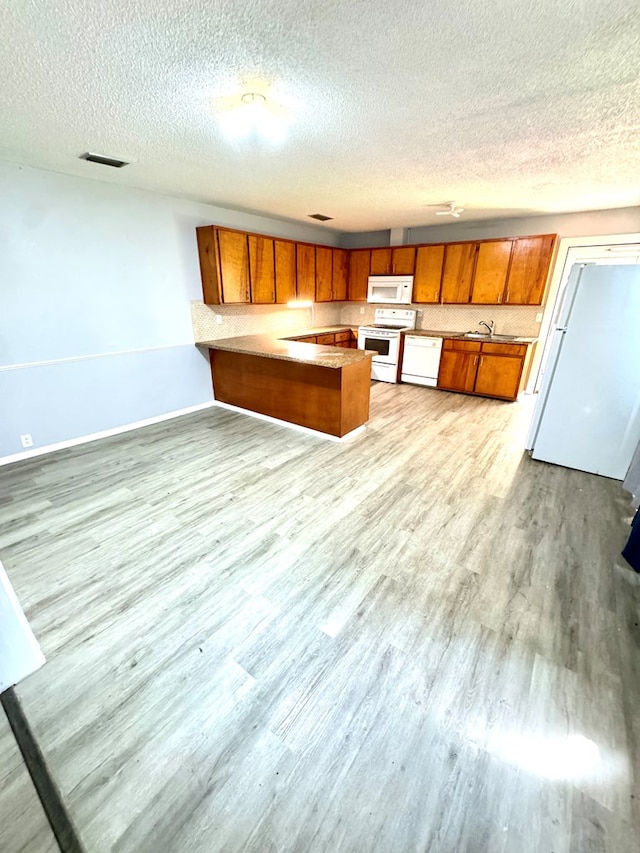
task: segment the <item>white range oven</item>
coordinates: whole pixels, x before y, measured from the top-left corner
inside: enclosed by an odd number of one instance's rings
[[[372,379],[393,383],[398,383],[400,340],[402,331],[414,329],[416,321],[416,311],[405,309],[375,309],[375,323],[371,325],[358,327],[358,349],[374,350],[376,354],[372,360]]]

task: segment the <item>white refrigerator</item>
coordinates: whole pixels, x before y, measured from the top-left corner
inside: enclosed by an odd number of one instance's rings
[[[575,265],[572,270],[558,317],[527,444],[536,459],[616,479],[623,480],[640,439],[640,265]]]

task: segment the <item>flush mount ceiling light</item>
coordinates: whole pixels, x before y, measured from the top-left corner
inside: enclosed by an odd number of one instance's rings
[[[457,205],[456,201],[450,201],[442,203],[426,205],[429,207],[445,207],[448,209],[436,211],[436,215],[441,216],[451,216],[458,219],[463,211],[464,213],[465,208]]]
[[[258,81],[252,81],[236,94],[216,98],[215,106],[219,122],[225,134],[232,139],[256,137],[272,142],[280,142],[285,138],[291,118],[290,111],[271,94],[267,85]]]

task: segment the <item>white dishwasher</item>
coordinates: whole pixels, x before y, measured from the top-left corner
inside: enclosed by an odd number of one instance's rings
[[[437,379],[442,347],[442,338],[406,334],[404,342],[404,350],[401,374],[401,381],[411,383],[433,387],[437,386]]]

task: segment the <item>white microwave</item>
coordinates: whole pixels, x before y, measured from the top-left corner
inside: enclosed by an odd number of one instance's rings
[[[413,284],[413,276],[404,276],[368,276],[368,284],[367,301],[371,303],[394,304],[411,304]]]

